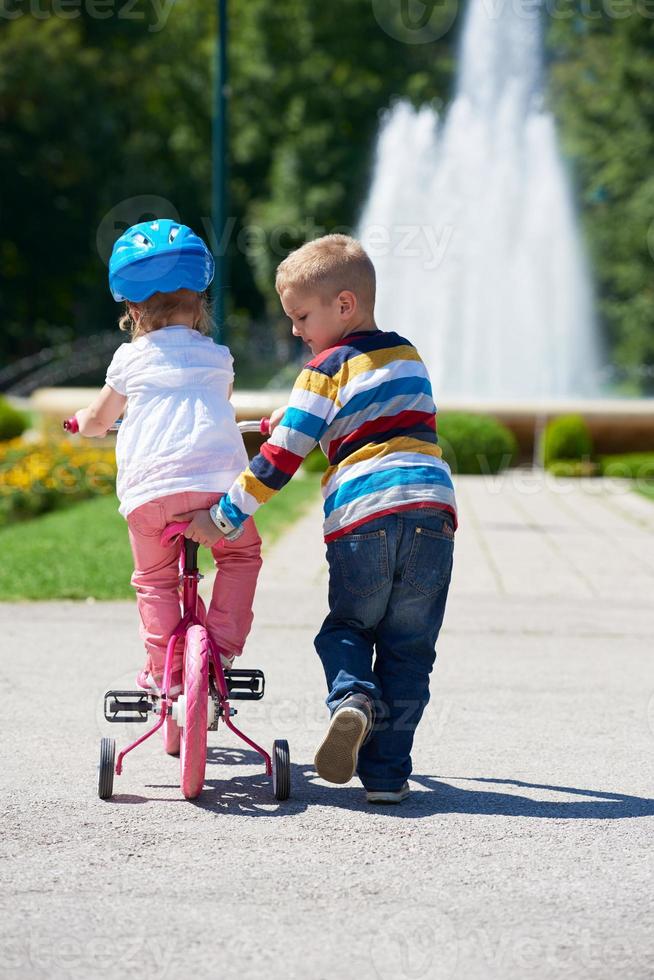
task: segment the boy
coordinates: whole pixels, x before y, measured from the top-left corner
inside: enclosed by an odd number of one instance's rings
[[[399,803],[408,795],[413,735],[429,697],[429,681],[451,576],[456,510],[451,474],[437,443],[435,410],[428,373],[414,346],[396,334],[379,330],[374,320],[375,276],[373,264],[359,243],[344,235],[330,235],[304,245],[280,264],[275,285],[295,336],[302,337],[313,355],[295,383],[288,406],[273,416],[274,433],[220,503],[211,509],[178,518],[193,518],[185,535],[210,547],[223,534],[232,540],[247,518],[289,481],[307,454],[319,443],[331,463],[322,480],[329,579],[329,613],[314,642],[327,677],[330,726],[314,757],[318,774],[329,782],[346,783],[357,771],[371,803]]]

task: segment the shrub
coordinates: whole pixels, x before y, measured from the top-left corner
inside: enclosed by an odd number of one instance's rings
[[[439,443],[443,451],[443,457],[450,466],[454,473],[477,474],[496,473],[511,464],[517,452],[517,444],[514,436],[508,429],[492,417],[455,412],[438,415]],[[317,473],[324,472],[328,466],[328,461],[320,449],[316,448],[306,458],[303,465],[308,472]]]
[[[305,458],[303,466],[306,471],[312,473],[321,473],[325,471],[329,464],[327,458],[320,448],[316,448]]]
[[[592,477],[597,475],[598,468],[597,464],[588,460],[553,460],[548,467],[548,472],[557,477]]]
[[[493,417],[459,412],[450,412],[438,415],[439,442],[443,451],[443,457],[454,473],[465,474],[482,474],[497,473],[511,464],[517,453],[517,443],[514,435],[509,429]]]
[[[544,465],[549,469],[552,462],[560,460],[587,460],[592,456],[593,450],[592,436],[583,417],[579,414],[562,416],[549,422],[546,427],[544,437]]]
[[[601,474],[610,477],[619,477],[650,481],[654,481],[654,452],[635,453],[608,455],[600,457],[599,466]]]
[[[25,414],[17,410],[7,402],[4,398],[0,397],[0,441],[10,440],[16,438],[22,434],[28,426],[28,420]]]

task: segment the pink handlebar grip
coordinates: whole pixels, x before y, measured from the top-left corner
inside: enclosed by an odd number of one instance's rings
[[[260,430],[261,434],[266,435],[270,435],[271,430],[270,425],[270,418],[265,417],[261,419],[260,426]]]
[[[79,431],[79,425],[76,417],[74,416],[70,418],[63,421],[63,429],[73,434],[77,434]]]

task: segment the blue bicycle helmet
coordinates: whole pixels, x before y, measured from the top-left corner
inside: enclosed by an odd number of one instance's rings
[[[170,219],[158,219],[133,225],[115,242],[109,264],[109,283],[112,294],[116,301],[128,300],[132,302],[142,302],[157,292],[172,292],[181,288],[186,288],[199,292],[206,290],[214,276],[214,260],[205,242],[187,226]]]

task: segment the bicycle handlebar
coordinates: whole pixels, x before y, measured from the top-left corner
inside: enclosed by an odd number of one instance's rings
[[[256,433],[264,435],[270,435],[270,418],[265,417],[257,421],[245,421],[237,423],[239,429],[241,433]]]
[[[239,429],[242,434],[247,433],[255,433],[270,436],[270,419],[266,417],[259,420],[245,421],[237,423]],[[79,434],[79,424],[76,417],[74,416],[63,421],[63,428],[71,434]],[[114,424],[107,429],[107,432],[116,432],[120,429],[121,420],[117,420]]]

